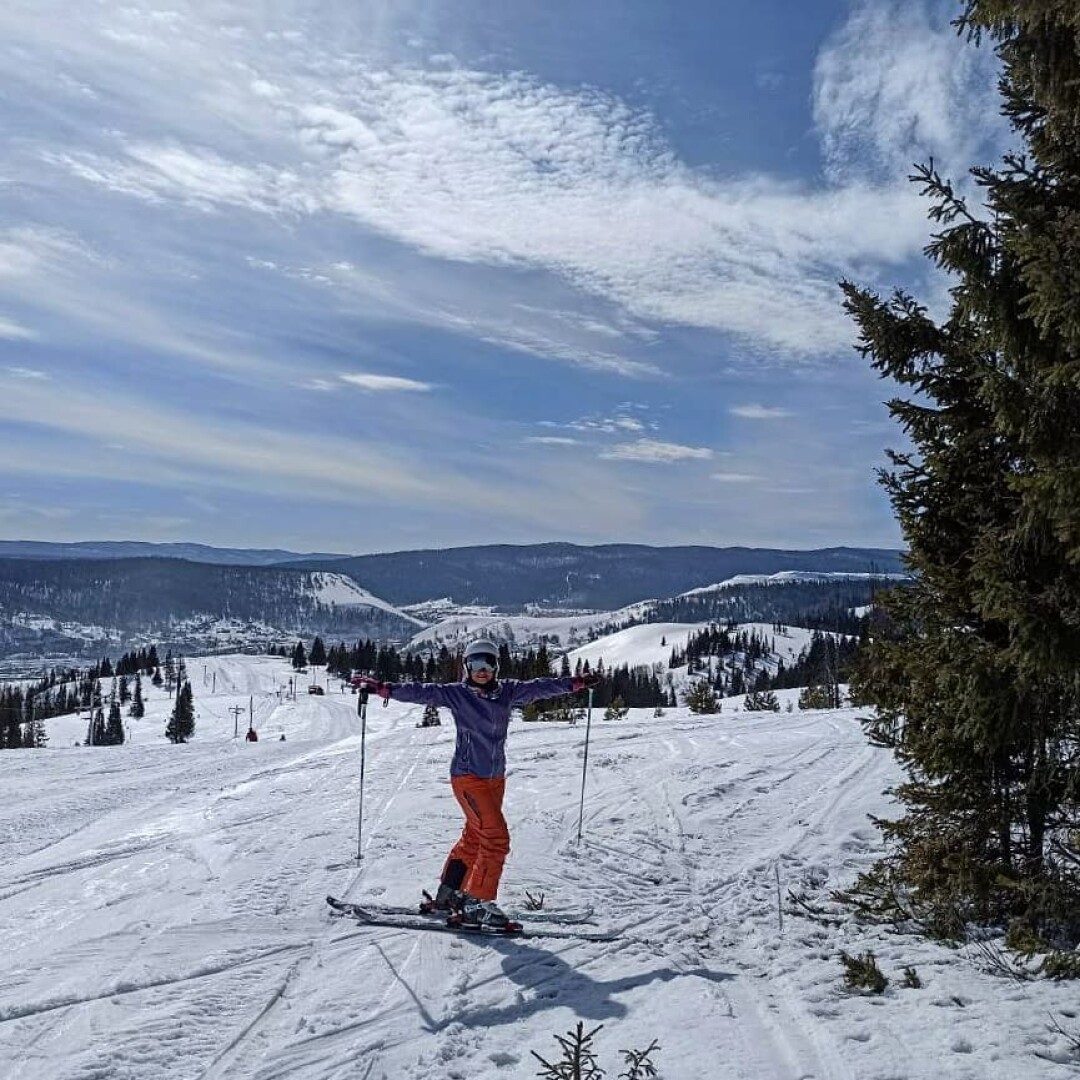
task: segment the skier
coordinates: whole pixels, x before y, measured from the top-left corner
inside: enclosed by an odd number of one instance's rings
[[[252,727],[249,726],[249,728],[245,736],[246,741],[250,742],[254,742],[258,741],[258,736],[256,730]]]
[[[463,656],[463,675],[460,683],[384,683],[365,677],[366,685],[386,701],[393,697],[396,701],[446,707],[456,721],[456,745],[451,767],[451,787],[465,817],[464,831],[446,859],[437,893],[427,910],[446,911],[453,923],[496,931],[507,929],[509,921],[496,903],[499,880],[511,845],[502,807],[505,785],[505,745],[511,709],[539,700],[560,696],[596,685],[599,680],[594,674],[559,678],[546,677],[526,681],[498,679],[498,648],[491,640],[479,639],[468,645]]]

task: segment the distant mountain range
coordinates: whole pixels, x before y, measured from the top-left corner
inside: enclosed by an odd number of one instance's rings
[[[152,557],[178,558],[196,562],[225,565],[262,566],[290,562],[348,558],[342,554],[300,553],[276,549],[250,549],[220,548],[194,543],[157,543],[133,541],[91,541],[64,543],[0,540],[0,558],[75,559],[106,559]]]
[[[113,655],[152,642],[189,652],[234,649],[305,639],[407,641],[434,619],[463,608],[502,612],[611,611],[641,600],[669,598],[740,575],[769,575],[784,571],[885,575],[903,572],[900,552],[889,549],[830,548],[815,551],[627,545],[581,546],[569,544],[501,545],[356,556],[125,542],[58,544],[0,541],[0,658]]]

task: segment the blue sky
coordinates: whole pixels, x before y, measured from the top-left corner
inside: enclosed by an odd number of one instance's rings
[[[921,255],[930,227],[907,172],[931,155],[951,177],[996,158],[1005,142],[990,53],[960,41],[948,24],[960,5],[926,0],[683,0],[548,0],[166,0],[115,5],[95,0],[7,0],[0,12],[0,416],[0,537],[37,540],[135,539],[346,552],[547,541],[787,546],[899,545],[901,539],[873,472],[900,438],[881,404],[892,392],[856,353],[836,283],[844,276],[883,290],[904,284],[940,312],[948,295]]]

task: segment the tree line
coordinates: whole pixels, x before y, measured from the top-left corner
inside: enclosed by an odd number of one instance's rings
[[[349,646],[343,643],[327,647],[320,637],[316,637],[308,648],[301,640],[290,650],[283,645],[272,649],[272,654],[288,657],[296,670],[323,663],[328,672],[346,680],[357,671],[384,681],[454,682],[462,677],[462,651],[450,649],[444,642],[437,650],[420,651],[404,650],[368,639]],[[617,699],[624,707],[653,707],[674,703],[673,694],[656,671],[644,666],[630,668],[628,664],[606,669],[601,662],[594,670],[601,680],[593,692],[594,704],[605,708]],[[514,655],[506,643],[498,645],[500,677],[524,680],[551,676],[553,660],[545,642]],[[560,676],[580,675],[591,671],[588,661],[578,661],[572,669],[564,654],[559,671]]]
[[[194,731],[193,697],[184,659],[167,650],[164,661],[159,660],[157,645],[152,645],[144,649],[126,653],[114,664],[108,656],[85,669],[56,667],[38,680],[23,685],[16,683],[0,687],[0,749],[42,748],[48,743],[45,721],[51,718],[86,711],[88,715],[85,744],[89,746],[121,745],[126,737],[121,711],[126,705],[128,717],[138,720],[145,715],[142,680],[145,675],[156,687],[164,686],[169,693],[177,689],[177,702],[165,733],[173,742],[186,741]],[[102,684],[107,681],[111,683],[107,694]]]

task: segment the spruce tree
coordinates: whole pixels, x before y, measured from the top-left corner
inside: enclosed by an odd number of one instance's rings
[[[719,711],[719,703],[715,691],[708,681],[704,679],[696,681],[686,695],[686,703],[691,712],[698,714],[711,714]]]
[[[165,733],[172,743],[184,743],[194,734],[195,720],[193,701],[193,695],[190,682],[185,682],[178,692],[175,705],[167,725]]]
[[[92,710],[87,733],[87,745],[98,746],[107,745],[105,717],[103,706],[99,703]]]
[[[24,741],[24,746],[35,748],[45,748],[48,744],[48,736],[46,726],[43,718],[34,712],[32,699],[31,701],[31,717],[27,727],[26,735]]]
[[[780,711],[779,701],[774,692],[770,690],[759,690],[747,695],[744,699],[743,707],[747,711]]]
[[[871,739],[894,750],[908,776],[895,791],[907,815],[881,825],[891,853],[862,884],[888,897],[902,893],[932,930],[955,934],[966,921],[1016,918],[1031,925],[1080,923],[1080,853],[1076,844],[1080,813],[1080,145],[1080,8],[1051,0],[969,0],[957,25],[974,39],[992,40],[1002,61],[1003,110],[1026,151],[971,173],[986,208],[974,207],[929,162],[913,175],[931,202],[930,216],[940,227],[926,254],[953,278],[951,312],[939,325],[914,298],[899,291],[886,300],[845,282],[846,306],[859,325],[862,350],[878,371],[906,391],[888,404],[914,449],[889,455],[893,468],[881,475],[908,546],[914,581],[886,595],[883,617],[853,679],[859,699],[877,706],[867,726]]]
[[[604,720],[620,720],[625,718],[629,710],[621,696],[617,696],[608,704],[603,717]]]
[[[100,683],[95,680],[92,684],[92,690],[90,702],[90,715],[86,740],[87,745],[99,746],[105,744],[105,718],[102,693]]]
[[[105,742],[109,745],[122,745],[125,738],[120,704],[118,699],[115,695],[111,698],[105,732]]]
[[[308,661],[306,651],[302,642],[297,642],[292,654],[291,661],[292,666],[295,670],[299,671],[307,667]]]
[[[143,700],[142,691],[141,675],[137,673],[131,703],[129,707],[129,716],[135,719],[141,719],[145,714],[145,705]]]

